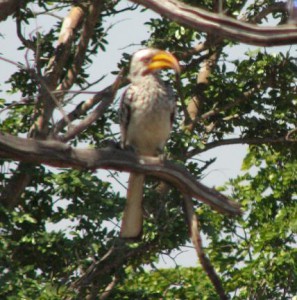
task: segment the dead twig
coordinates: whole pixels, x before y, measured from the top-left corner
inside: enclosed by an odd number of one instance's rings
[[[114,83],[100,92],[96,94],[92,100],[85,105],[81,106],[71,113],[71,118],[73,119],[79,115],[77,114],[84,112],[96,103],[100,102],[101,103],[84,119],[81,122],[75,126],[70,127],[68,131],[62,136],[53,136],[57,139],[61,141],[68,141],[82,132],[91,124],[101,117],[106,110],[114,100],[116,93],[119,87],[122,82],[122,78],[123,70],[118,75]],[[64,127],[62,126],[67,124],[65,117],[64,119],[55,126],[54,133],[56,133]],[[70,120],[68,116],[66,117]]]

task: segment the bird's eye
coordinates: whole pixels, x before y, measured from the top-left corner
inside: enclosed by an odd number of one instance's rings
[[[144,64],[148,64],[150,62],[150,58],[148,57],[144,57],[142,60],[142,61]]]

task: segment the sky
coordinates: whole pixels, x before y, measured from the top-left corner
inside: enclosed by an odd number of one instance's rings
[[[109,33],[109,44],[106,48],[106,52],[99,52],[93,63],[88,70],[91,76],[90,81],[94,81],[104,75],[108,75],[99,83],[90,89],[97,92],[113,82],[114,76],[110,74],[113,71],[117,70],[117,64],[120,60],[123,49],[128,53],[132,53],[140,48],[140,42],[149,36],[148,27],[144,25],[144,22],[157,15],[149,10],[144,13],[128,12],[119,17],[110,17],[106,22],[106,27],[111,26]],[[205,160],[216,157],[216,162],[211,165],[202,181],[205,184],[211,187],[222,185],[231,178],[235,178],[240,173],[241,163],[245,155],[247,149],[247,145],[236,145],[232,146],[224,146],[216,148],[201,154],[197,158]],[[15,23],[11,19],[1,23],[0,33],[6,38],[4,39],[0,37],[0,55],[13,61],[19,61],[25,63],[24,56],[18,51],[16,51],[16,46],[19,42],[14,31]],[[187,247],[183,247],[178,251],[173,251],[170,256],[175,258],[173,259],[167,256],[162,256],[157,267],[175,267],[177,264],[183,266],[197,266],[197,256],[190,243]],[[50,17],[46,18],[36,18],[36,22],[32,24],[32,28],[27,30],[24,35],[28,36],[32,30],[46,31],[49,28],[54,20]],[[8,79],[10,74],[16,71],[16,66],[0,60],[0,83],[4,82]],[[243,58],[246,51],[255,49],[256,47],[244,45],[240,45],[230,49],[230,55],[232,59],[239,58]],[[108,172],[100,170],[97,174],[101,177],[116,184],[111,178],[107,178]],[[287,48],[281,47],[270,49],[269,51],[286,51]],[[121,3],[122,8],[132,4],[127,1]],[[127,182],[128,174],[123,174],[123,182]],[[124,196],[125,190],[118,185],[119,190]],[[80,101],[89,96],[83,95],[76,101]],[[8,96],[0,91],[0,98]],[[58,15],[64,16],[64,12],[57,12]],[[2,84],[1,89],[5,90],[6,86]],[[17,101],[20,100],[15,96],[12,97]],[[0,121],[3,116],[0,115]]]

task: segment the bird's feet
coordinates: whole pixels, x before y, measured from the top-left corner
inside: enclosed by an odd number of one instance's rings
[[[120,146],[119,142],[115,141],[116,140],[107,139],[102,141],[100,146],[104,148],[115,149],[121,148],[120,147]]]
[[[164,163],[164,158],[163,156],[159,157],[161,156],[139,156],[139,163],[145,165],[163,165]]]
[[[166,160],[167,156],[165,152],[164,154],[163,148],[157,148],[156,153],[157,151],[157,157],[159,158],[160,162],[161,163],[162,163]]]
[[[137,152],[135,148],[136,147],[134,147],[131,145],[125,145],[124,147],[122,146],[121,145],[122,149],[123,149],[131,152],[136,154]]]

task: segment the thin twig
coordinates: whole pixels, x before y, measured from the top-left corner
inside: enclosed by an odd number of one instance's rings
[[[68,141],[76,136],[87,128],[91,124],[101,117],[105,111],[113,101],[117,91],[122,81],[122,70],[118,75],[114,83],[102,91],[95,95],[93,102],[100,102],[100,103],[95,110],[91,112],[88,116],[77,125],[70,128],[63,136],[55,137],[61,141]],[[57,130],[58,126],[54,129]],[[70,120],[67,115],[68,120]]]
[[[25,47],[31,50],[35,51],[35,47],[34,43],[30,40],[28,40],[23,36],[21,28],[21,21],[22,21],[19,14],[19,11],[17,11],[16,18],[16,27],[17,35],[18,37]]]
[[[287,139],[287,138],[283,136],[279,137],[252,137],[254,138],[244,137],[226,139],[215,141],[205,144],[203,149],[194,149],[189,151],[186,155],[187,158],[190,158],[198,154],[209,150],[213,148],[226,145],[245,144],[252,145],[273,144],[278,144],[287,143],[288,145],[293,143],[297,141],[293,139]]]
[[[250,100],[252,96],[254,96],[256,92],[267,87],[267,86],[263,84],[259,85],[258,83],[258,85],[243,93],[242,94],[239,98],[234,100],[234,101],[229,103],[223,107],[219,108],[215,108],[205,113],[199,117],[200,119],[204,120],[214,116],[218,115],[227,111],[235,107],[244,102],[246,102]]]
[[[25,67],[21,64],[14,61],[1,56],[0,55],[0,60],[2,60],[16,66],[18,68],[25,69]]]
[[[30,98],[26,98],[22,99],[18,102],[14,102],[10,104],[9,104],[4,108],[0,110],[0,114],[7,110],[8,110],[15,106],[25,105],[34,104],[34,100]]]
[[[87,82],[86,86],[85,86],[79,90],[68,90],[54,91],[54,93],[58,93],[60,92],[69,94],[73,94],[73,96],[69,97],[65,103],[69,103],[70,102],[77,96],[81,94],[89,94],[94,95],[98,93],[94,91],[88,91],[86,90],[100,82],[104,79],[106,78],[107,74],[104,75],[101,76],[101,77],[90,83]]]

